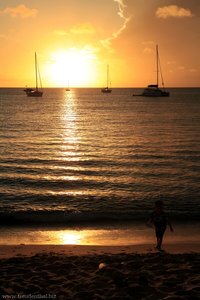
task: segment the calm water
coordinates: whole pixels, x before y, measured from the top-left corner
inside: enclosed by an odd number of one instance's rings
[[[27,98],[22,89],[0,89],[0,99],[1,105],[0,116],[1,124],[0,147],[0,216],[3,223],[20,220],[24,223],[34,221],[39,223],[64,222],[79,222],[84,220],[90,222],[141,220],[147,218],[155,200],[162,199],[166,202],[166,208],[175,219],[182,219],[193,220],[197,219],[200,206],[200,193],[199,189],[200,173],[200,89],[171,89],[171,98],[154,98],[132,97],[133,92],[139,91],[131,89],[114,89],[112,94],[101,94],[99,89],[72,89],[69,93],[62,89],[46,89],[43,98]]]

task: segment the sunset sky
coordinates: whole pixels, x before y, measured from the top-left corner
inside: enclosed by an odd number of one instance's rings
[[[155,54],[155,45],[158,44],[164,79],[166,87],[200,87],[200,0],[55,0],[0,0],[0,87],[20,87],[34,85],[34,52],[37,51],[43,86],[68,86],[98,87],[106,85],[106,67],[109,63],[112,87],[143,87],[150,83],[154,83],[156,75]]]

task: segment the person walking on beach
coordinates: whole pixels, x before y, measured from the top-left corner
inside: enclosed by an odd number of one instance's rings
[[[163,202],[160,200],[159,200],[155,202],[155,208],[153,212],[151,213],[149,222],[147,223],[149,224],[153,224],[155,228],[155,233],[157,241],[156,250],[157,248],[160,252],[162,249],[162,243],[164,234],[168,225],[172,233],[174,231],[172,226],[163,208]]]

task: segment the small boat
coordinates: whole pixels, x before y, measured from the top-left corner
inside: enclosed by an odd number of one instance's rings
[[[170,93],[169,92],[165,90],[164,86],[164,82],[161,70],[161,68],[159,56],[158,49],[158,45],[156,45],[156,64],[157,70],[156,74],[157,78],[157,83],[155,84],[151,84],[147,86],[144,90],[142,94],[137,95],[133,94],[133,96],[137,96],[152,97],[169,97],[170,95]],[[162,88],[159,87],[159,72],[161,77],[162,83]]]
[[[107,65],[107,87],[101,89],[101,92],[104,93],[111,93],[112,91],[113,90],[109,88],[109,65]]]
[[[43,91],[38,89],[38,78],[39,78],[41,89],[42,87],[41,80],[38,66],[37,59],[37,55],[35,51],[35,68],[36,84],[36,88],[34,89],[32,88],[28,88],[24,89],[24,91],[28,97],[42,97],[43,95]]]
[[[69,84],[69,80],[68,83],[68,87],[65,89],[68,93],[70,91]]]

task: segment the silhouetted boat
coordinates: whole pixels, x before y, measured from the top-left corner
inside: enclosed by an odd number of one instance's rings
[[[158,49],[158,45],[156,45],[156,67],[157,69],[156,74],[157,78],[157,83],[155,84],[151,84],[147,86],[144,90],[142,94],[137,95],[133,94],[133,96],[137,96],[152,97],[167,97],[171,94],[169,92],[165,90],[164,86],[164,82],[161,70],[161,66],[159,56]],[[162,88],[159,87],[159,72],[161,77],[162,83]]]
[[[42,97],[43,93],[43,91],[38,89],[38,76],[39,78],[41,89],[42,87],[41,80],[38,66],[37,59],[37,55],[35,51],[35,71],[36,83],[36,87],[35,89],[31,88],[26,88],[24,91],[28,97]]]
[[[109,88],[109,65],[107,65],[107,87],[106,87],[102,89],[101,90],[102,93],[111,93],[112,91],[113,90]]]
[[[68,83],[68,87],[64,90],[68,91],[66,92],[70,91],[69,84],[69,80]]]

